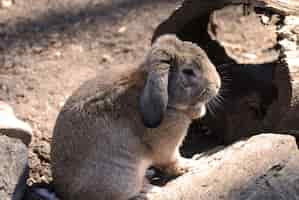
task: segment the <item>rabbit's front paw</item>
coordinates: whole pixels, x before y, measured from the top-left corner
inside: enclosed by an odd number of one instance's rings
[[[164,170],[168,175],[175,176],[179,176],[195,169],[196,167],[196,160],[184,158],[183,157],[179,157],[176,161],[177,162],[170,163],[168,167],[164,168]]]

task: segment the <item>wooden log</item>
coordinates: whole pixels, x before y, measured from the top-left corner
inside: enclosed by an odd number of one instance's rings
[[[256,200],[265,199],[298,199],[298,194],[296,190],[299,177],[298,168],[299,154],[296,143],[293,137],[287,136],[268,134],[255,136],[247,140],[236,143],[222,150],[216,150],[212,152],[208,152],[200,157],[198,161],[198,167],[194,171],[181,176],[165,185],[161,192],[150,194],[148,200],[214,200],[218,199],[225,200],[231,200],[252,199]],[[262,198],[264,195],[268,195],[268,198]],[[270,180],[265,182],[262,180]]]
[[[270,0],[232,1],[195,1],[187,0],[182,5],[171,17],[160,25],[154,35],[153,39],[164,33],[176,33],[181,39],[193,41],[204,48],[215,65],[220,66],[230,61],[229,73],[225,70],[231,80],[229,86],[230,94],[224,98],[225,102],[221,109],[216,111],[216,115],[208,114],[201,124],[210,128],[213,133],[218,135],[223,142],[229,143],[243,137],[265,131],[276,131],[288,129],[297,129],[297,94],[296,80],[298,65],[298,51],[294,50],[298,47],[298,27],[294,16],[285,17],[285,22],[281,23],[282,15],[289,11],[291,14],[298,11],[297,3],[291,0],[284,4],[280,1]],[[259,14],[242,15],[242,6],[236,4],[241,2],[251,3],[251,7],[263,8]],[[277,50],[277,39],[282,47],[280,54],[284,59],[278,57]],[[235,63],[252,64],[257,63],[260,65],[239,65]],[[254,9],[248,9],[252,13]],[[226,79],[225,74],[222,79]],[[219,67],[220,74],[222,69]],[[211,40],[215,39],[216,43]],[[278,28],[283,24],[282,28]]]
[[[228,100],[232,103],[226,107],[226,111],[214,119],[210,116],[207,116],[206,125],[210,127],[214,133],[218,133],[225,143],[230,143],[240,138],[266,131],[271,131],[280,132],[286,130],[299,130],[299,99],[299,41],[299,16],[286,16],[283,22],[276,31],[278,35],[281,48],[281,59],[269,65],[260,65],[260,67],[269,68],[273,71],[267,74],[273,77],[267,80],[265,75],[260,68],[253,74],[245,70],[241,70],[232,74],[232,98]],[[251,88],[248,93],[242,96],[239,86]],[[244,83],[244,76],[252,79]],[[231,67],[235,68],[236,65]],[[253,87],[257,85],[259,87]],[[258,37],[258,42],[260,37]]]
[[[276,11],[294,13],[299,14],[299,9],[297,3],[295,1],[289,1],[289,3],[284,3],[276,0],[213,0],[215,1],[203,0],[199,1],[193,0],[186,0],[169,18],[161,23],[156,29],[153,36],[152,41],[161,35],[167,33],[173,33],[178,35],[181,39],[196,42],[204,48],[208,52],[208,48],[205,48],[207,39],[213,39],[223,46],[227,54],[238,63],[249,64],[260,64],[277,60],[278,53],[273,45],[276,41],[275,26],[263,26],[256,16],[251,11],[249,16],[246,16],[246,13],[240,13],[240,6],[235,8],[220,9],[228,5],[243,5],[244,10],[249,7],[253,8],[257,7],[270,8]],[[206,30],[209,20],[208,20],[211,14],[211,19],[209,25],[209,31],[211,38],[208,38],[203,31],[202,26]],[[255,35],[259,35],[259,39],[257,43],[254,39]],[[191,23],[191,29],[188,34],[186,31]],[[248,31],[246,29],[254,29]],[[198,41],[199,38],[203,38],[202,39]],[[216,11],[222,9],[218,12]]]

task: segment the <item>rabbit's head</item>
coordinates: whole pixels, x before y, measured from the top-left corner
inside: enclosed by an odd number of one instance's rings
[[[198,46],[190,42],[184,42],[178,39],[173,35],[164,35],[157,39],[158,40],[154,43],[146,60],[144,66],[147,73],[147,77],[140,99],[140,111],[144,125],[149,128],[154,128],[159,126],[163,119],[165,113],[167,109],[172,109],[180,111],[188,111],[192,110],[201,112],[207,102],[215,96],[217,95],[221,85],[221,81],[215,67],[210,61],[205,52]]]

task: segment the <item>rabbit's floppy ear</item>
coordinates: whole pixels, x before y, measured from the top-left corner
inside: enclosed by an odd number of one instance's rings
[[[162,121],[167,107],[168,101],[168,80],[169,64],[165,63],[160,63],[156,70],[153,70],[148,73],[147,79],[140,98],[140,111],[143,122],[146,127],[151,128],[155,128],[159,126]]]
[[[153,45],[147,58],[144,66],[146,71],[148,72],[147,79],[140,98],[140,111],[143,122],[146,127],[151,128],[155,128],[159,126],[163,119],[165,112],[167,108],[168,100],[168,78],[169,74],[170,66],[178,50],[182,45],[180,40],[174,35],[170,34],[165,34],[167,35],[160,36],[157,40]]]

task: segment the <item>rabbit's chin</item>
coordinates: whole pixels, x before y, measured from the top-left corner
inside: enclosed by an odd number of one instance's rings
[[[193,119],[197,119],[203,117],[206,113],[206,108],[205,104],[201,102],[189,107],[185,105],[178,105],[172,106],[168,105],[167,109],[173,110],[180,111],[186,114],[193,120]]]

